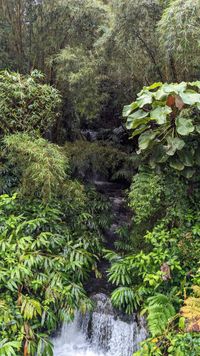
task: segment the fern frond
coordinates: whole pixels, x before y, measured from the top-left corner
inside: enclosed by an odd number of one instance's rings
[[[153,337],[162,334],[171,318],[175,316],[176,312],[174,308],[172,303],[170,302],[169,297],[162,294],[158,294],[154,296],[149,298],[148,299],[148,306],[146,309],[148,316],[147,318],[149,329]]]

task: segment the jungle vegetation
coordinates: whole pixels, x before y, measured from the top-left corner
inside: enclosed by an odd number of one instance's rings
[[[129,314],[136,310],[147,317],[149,337],[134,356],[198,356],[200,352],[200,185],[199,175],[200,171],[200,61],[200,0],[0,0],[0,250],[0,356],[14,356],[53,355],[53,348],[49,337],[62,323],[64,319],[71,320],[76,309],[85,312],[93,307],[85,285],[92,272],[99,279],[98,262],[103,256],[111,264],[106,276],[113,285],[111,297],[114,306]],[[126,200],[132,215],[127,226],[122,226],[114,250],[105,250],[103,232],[110,223],[110,204],[88,181],[88,173],[103,174],[105,179],[127,184]],[[90,143],[83,134],[83,130],[96,130],[100,137]],[[114,130],[120,126],[123,130],[123,138],[118,138]]]

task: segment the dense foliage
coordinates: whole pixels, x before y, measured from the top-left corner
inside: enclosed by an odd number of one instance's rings
[[[60,140],[73,134],[86,122],[91,126],[91,119],[96,122],[97,127],[101,125],[98,119],[102,118],[102,125],[118,124],[122,106],[133,98],[142,86],[147,86],[156,81],[165,81],[172,82],[197,80],[199,70],[199,27],[200,5],[198,0],[179,0],[175,1],[157,0],[82,0],[28,0],[0,0],[0,68],[16,70],[26,73],[35,68],[45,72],[47,81],[57,86],[63,94],[63,115],[58,124],[56,135]]]
[[[24,77],[17,73],[2,71],[0,74],[0,102],[1,114],[0,118],[1,122],[0,131],[1,135],[4,134],[13,133],[17,131],[24,131],[28,132],[37,131],[42,134],[47,133],[53,126],[56,122],[56,117],[59,115],[57,110],[60,103],[60,97],[58,91],[52,87],[46,84],[43,84],[39,82],[43,76],[37,71],[33,71],[30,76]]]
[[[200,194],[199,185],[199,178],[194,174],[198,172],[198,164],[195,159],[199,142],[198,125],[200,116],[198,110],[199,94],[192,89],[186,89],[194,86],[198,88],[199,82],[194,83],[166,84],[156,83],[149,87],[145,87],[138,95],[138,99],[130,105],[124,108],[124,115],[127,119],[127,126],[132,132],[132,138],[137,134],[139,148],[137,152],[141,159],[139,173],[134,177],[129,194],[129,204],[134,213],[133,217],[131,238],[127,242],[135,247],[134,234],[138,227],[141,231],[140,238],[145,239],[146,243],[142,249],[137,239],[137,249],[130,254],[119,252],[107,252],[106,257],[111,261],[111,267],[108,275],[111,282],[117,286],[112,295],[112,300],[114,305],[123,309],[128,313],[132,313],[138,307],[143,309],[143,313],[147,315],[147,320],[150,333],[150,337],[135,355],[187,355],[189,349],[191,355],[198,355],[200,351],[200,338],[198,334],[200,330],[199,295],[199,254],[200,250],[199,235],[199,198]],[[194,170],[193,174],[179,174],[189,167]],[[188,152],[191,158],[190,165],[187,164]],[[175,158],[177,165],[173,164]]]
[[[1,74],[5,84],[1,86],[3,100],[0,101],[3,113],[7,113],[6,121],[8,130],[4,128],[4,120],[1,120],[1,152],[0,157],[1,177],[0,190],[5,194],[0,195],[0,335],[0,355],[53,355],[52,346],[48,337],[60,326],[64,319],[73,317],[75,310],[79,309],[84,312],[93,306],[88,296],[84,286],[92,270],[99,277],[97,265],[102,248],[102,241],[101,230],[109,224],[108,203],[90,187],[85,187],[76,180],[71,178],[70,164],[68,151],[44,139],[40,135],[45,134],[56,118],[57,114],[56,108],[60,98],[58,92],[52,87],[35,82],[34,75],[23,77],[18,74],[5,72]]]
[[[49,337],[61,324],[65,318],[72,319],[76,308],[84,312],[93,307],[85,287],[91,272],[99,279],[98,262],[103,257],[109,261],[108,280],[114,285],[111,297],[114,306],[129,314],[136,310],[146,316],[150,336],[135,355],[140,356],[200,356],[200,272],[199,268],[200,238],[200,183],[199,179],[200,119],[200,81],[199,70],[200,0],[0,0],[0,355],[49,356],[53,354]],[[125,199],[128,206],[126,222],[121,224],[113,242],[107,241],[106,246],[113,246],[113,250],[106,250],[102,234],[108,228],[112,218],[108,202],[92,185],[97,178],[129,186]],[[87,140],[85,133],[101,129],[109,132],[109,137],[94,135],[95,139]]]

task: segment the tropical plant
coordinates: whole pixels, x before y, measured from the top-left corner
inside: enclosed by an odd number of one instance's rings
[[[138,94],[137,100],[131,104],[124,107],[123,116],[127,118],[126,127],[132,131],[131,137],[138,136],[138,145],[139,147],[138,154],[142,154],[144,158],[148,158],[151,167],[164,164],[166,166],[168,165],[188,178],[192,177],[199,166],[198,155],[199,122],[200,104],[200,93],[199,95],[200,82],[187,83],[183,82],[179,84],[155,83],[148,87],[144,87],[142,91]]]
[[[63,214],[55,204],[44,205],[37,201],[23,204],[16,196],[2,195],[0,199],[0,297],[0,336],[1,340],[0,347],[1,354],[8,355],[32,355],[38,354],[46,356],[52,355],[52,347],[48,340],[48,336],[62,321],[65,315],[72,316],[75,309],[80,308],[83,312],[92,306],[83,287],[83,283],[92,269],[96,270],[97,255],[99,248],[99,241],[95,238],[93,229],[93,243],[86,240],[73,229],[73,225],[67,225]]]
[[[167,326],[170,321],[176,314],[175,308],[170,300],[169,296],[168,296],[161,294],[155,294],[155,295],[147,299],[147,308],[142,312],[147,312],[148,314],[147,318],[149,330],[152,336],[154,337],[162,334],[165,330]]]

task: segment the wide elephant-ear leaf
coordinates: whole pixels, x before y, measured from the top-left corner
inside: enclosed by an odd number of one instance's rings
[[[179,94],[181,95],[180,96],[184,103],[184,104],[189,105],[193,105],[199,103],[200,103],[200,94],[199,94],[195,92],[187,91]]]
[[[195,128],[191,119],[184,118],[182,117],[178,117],[176,120],[176,128],[178,133],[183,136],[186,136],[193,132]]]
[[[155,94],[155,99],[157,100],[161,100],[166,99],[167,101],[168,96],[174,96],[175,94],[180,95],[180,93],[184,92],[185,91],[187,87],[187,83],[183,82],[182,83],[176,84],[173,83],[171,84],[166,83],[161,86]]]
[[[184,164],[177,159],[172,159],[170,162],[170,167],[178,171],[183,171],[185,167]]]
[[[149,113],[145,111],[140,109],[140,110],[135,111],[134,113],[128,116],[126,126],[127,129],[132,129],[136,128],[140,125],[144,123],[146,123],[146,121],[144,122],[141,121],[149,115]],[[147,121],[148,123],[148,120]]]
[[[142,125],[138,127],[138,128],[134,130],[131,136],[131,138],[132,138],[139,135],[145,131],[147,130],[147,129],[146,125]]]
[[[181,111],[184,107],[184,103],[181,97],[179,96],[181,95],[176,95],[175,98],[175,104],[177,108]]]
[[[154,148],[151,155],[149,162],[151,168],[155,168],[157,164],[163,163],[167,161],[169,158],[170,157],[166,154],[164,146],[161,143],[157,145],[159,146],[154,146]]]
[[[136,102],[134,102],[129,105],[124,106],[122,116],[124,117],[128,117],[134,110],[138,108],[138,103]]]
[[[196,171],[194,168],[186,167],[181,173],[182,175],[188,179],[191,179],[194,175]]]
[[[144,91],[143,94],[138,97],[137,102],[139,108],[140,108],[148,104],[152,104],[153,100],[153,93],[152,93],[148,91]]]
[[[172,110],[169,106],[166,106],[162,107],[158,107],[155,109],[151,111],[150,116],[153,119],[160,125],[165,124],[167,121],[167,115],[169,115],[172,111]]]
[[[177,137],[168,137],[167,141],[168,145],[166,147],[166,154],[170,156],[173,156],[176,152],[178,150],[182,150],[185,145],[185,142],[181,139]]]
[[[154,139],[156,137],[158,133],[157,131],[149,130],[141,134],[138,140],[139,149],[142,150],[143,150],[147,149],[149,145]]]
[[[178,155],[182,163],[187,167],[192,167],[194,164],[194,158],[192,152],[188,150],[182,149],[184,150],[178,151]]]

